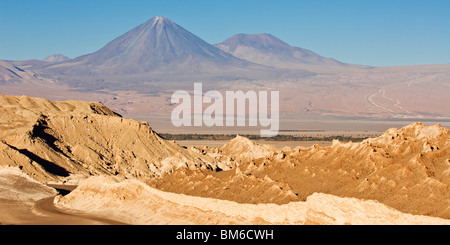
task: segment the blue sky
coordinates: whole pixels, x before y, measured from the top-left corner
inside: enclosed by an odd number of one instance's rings
[[[381,66],[450,63],[450,0],[311,0],[307,1],[295,0],[258,1],[248,0],[226,0],[220,1],[208,0],[161,0],[157,1],[141,0],[79,0],[75,1],[57,0],[0,0],[0,59],[16,60],[41,59],[51,54],[60,53],[72,58],[96,51],[120,35],[155,16],[165,16],[211,44],[218,43],[237,33],[270,33],[291,45],[309,49],[325,57],[331,57],[347,63]]]

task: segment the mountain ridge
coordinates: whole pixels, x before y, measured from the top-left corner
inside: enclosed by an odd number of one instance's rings
[[[102,174],[126,177],[151,177],[179,167],[196,168],[215,168],[216,161],[185,149],[174,142],[165,140],[152,130],[147,122],[124,118],[100,103],[83,101],[51,101],[46,99],[24,96],[14,96],[0,95],[0,111],[2,115],[0,119],[0,150],[1,166],[5,165],[18,167],[35,179],[42,182],[55,181],[71,181],[94,174]]]
[[[350,68],[355,66],[344,63],[331,58],[324,57],[310,50],[290,45],[278,38],[270,34],[265,33],[259,34],[248,34],[240,33],[233,36],[220,43],[214,45],[222,50],[231,54],[239,58],[260,64],[285,69],[296,69],[317,70],[317,67],[321,66],[329,68],[337,67],[340,68]]]
[[[70,60],[71,59],[61,54],[53,54],[55,55],[51,55],[43,59],[42,61],[54,63],[55,62],[62,62]]]
[[[250,62],[237,58],[213,46],[165,17],[157,16],[134,28],[113,40],[97,51],[92,53],[80,56],[70,61],[68,65],[78,66],[84,65],[94,73],[107,74],[124,74],[140,72],[150,72],[158,69],[167,70],[178,68],[187,63],[197,64],[199,69],[202,63],[207,64],[219,64],[225,66],[237,66],[246,67],[254,65]],[[49,69],[58,69],[67,65],[48,66]]]

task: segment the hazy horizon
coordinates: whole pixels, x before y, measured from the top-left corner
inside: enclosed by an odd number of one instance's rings
[[[325,57],[333,58],[347,63],[376,66],[389,66],[450,63],[450,35],[448,31],[450,26],[450,18],[447,13],[450,8],[449,1],[435,1],[431,4],[425,1],[374,1],[370,2],[352,1],[283,1],[279,2],[259,1],[229,1],[225,3],[193,1],[186,2],[180,1],[163,2],[151,1],[134,1],[132,5],[125,1],[86,1],[66,2],[47,0],[43,1],[0,2],[0,32],[4,34],[0,36],[0,59],[11,60],[41,59],[54,54],[62,54],[70,58],[74,58],[94,52],[122,34],[155,16],[165,16],[189,30],[211,44],[219,43],[238,33],[256,34],[261,33],[269,33],[291,45],[311,50]]]

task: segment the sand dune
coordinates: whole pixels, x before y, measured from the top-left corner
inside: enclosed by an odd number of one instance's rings
[[[316,193],[308,197],[307,202],[291,202],[283,205],[269,204],[241,204],[229,201],[207,198],[203,198],[165,192],[152,188],[136,180],[128,180],[121,182],[105,177],[92,177],[85,181],[75,190],[65,197],[60,196],[54,201],[58,207],[116,219],[120,221],[135,224],[188,224],[192,225],[201,224],[215,225],[220,224],[450,224],[448,220],[423,216],[405,214],[374,201],[365,201],[354,198],[342,198],[326,194]]]

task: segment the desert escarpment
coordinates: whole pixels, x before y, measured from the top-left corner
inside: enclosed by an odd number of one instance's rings
[[[117,175],[125,177],[144,178],[152,177],[179,167],[194,168],[216,168],[215,160],[207,156],[202,156],[183,148],[173,142],[167,141],[158,136],[151,128],[148,123],[123,118],[99,103],[92,102],[72,101],[56,102],[38,98],[7,96],[1,95],[0,100],[0,155],[2,160],[0,165],[14,166],[20,168],[31,177],[43,182],[75,179],[76,176],[104,175]]]

